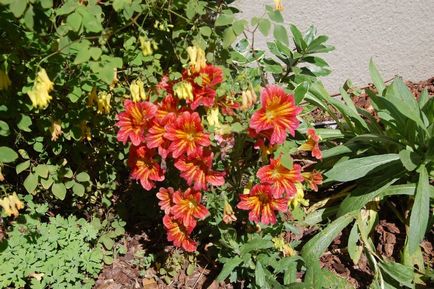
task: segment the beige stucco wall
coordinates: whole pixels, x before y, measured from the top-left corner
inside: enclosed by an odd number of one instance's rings
[[[392,77],[397,74],[409,80],[424,80],[434,75],[434,0],[340,0],[282,0],[284,7],[283,15],[287,24],[294,23],[303,31],[312,24],[317,27],[319,33],[329,35],[329,44],[334,45],[336,49],[324,57],[330,65],[333,71],[331,75],[323,79],[326,86],[331,92],[335,92],[344,81],[349,78],[355,83],[361,85],[367,84],[370,80],[368,70],[369,59],[373,57],[385,79]],[[237,0],[234,5],[243,11],[241,18],[249,19],[253,16],[260,16],[265,12],[265,4],[274,5],[272,0]],[[256,41],[261,48],[266,48],[266,41],[263,37]]]

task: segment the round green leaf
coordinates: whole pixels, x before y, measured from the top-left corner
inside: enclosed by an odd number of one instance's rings
[[[79,182],[88,182],[90,181],[90,177],[86,172],[82,172],[80,173],[76,176],[76,180]]]
[[[51,190],[55,197],[61,200],[65,200],[64,199],[66,195],[66,188],[64,184],[62,183],[55,183],[54,185],[53,183]]]
[[[84,196],[85,191],[85,187],[82,184],[78,183],[74,183],[73,187],[72,188],[73,191],[75,195],[79,196],[80,197]]]
[[[8,147],[4,146],[0,147],[0,162],[7,163],[13,162],[18,158],[18,154],[12,149]]]

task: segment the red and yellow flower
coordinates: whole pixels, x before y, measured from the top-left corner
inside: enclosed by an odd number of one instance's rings
[[[318,136],[313,128],[308,128],[307,131],[308,138],[306,142],[299,147],[299,150],[306,151],[310,151],[312,152],[312,156],[318,159],[322,159],[322,153],[319,147],[319,141],[321,140],[320,136]]]
[[[281,162],[281,157],[275,159],[271,159],[270,164],[262,167],[258,170],[257,175],[261,182],[262,183],[269,184],[272,190],[274,196],[279,198],[285,195],[285,193],[287,197],[293,196],[296,192],[295,183],[303,181],[303,177],[301,174],[301,166],[298,164],[294,164],[292,169],[286,168]]]
[[[196,242],[191,239],[190,235],[194,227],[188,226],[183,225],[182,221],[174,218],[168,214],[163,217],[163,222],[165,229],[166,227],[168,241],[172,241],[175,246],[180,247],[189,252],[193,252],[196,250],[197,246]]]
[[[201,204],[201,193],[193,190],[189,188],[183,193],[179,191],[174,192],[173,197],[173,202],[174,204],[171,209],[171,214],[173,214],[174,218],[182,220],[182,224],[186,227],[196,227],[196,219],[204,219],[209,213],[205,206]]]
[[[294,136],[295,132],[299,125],[299,121],[296,116],[301,112],[302,108],[295,105],[295,101],[293,96],[288,94],[281,88],[275,85],[269,85],[261,92],[261,108],[253,114],[250,123],[250,127],[258,133],[272,129],[272,133],[270,139],[270,144],[280,144],[285,141],[287,132]]]
[[[132,179],[139,180],[142,186],[146,190],[150,190],[155,187],[154,181],[163,181],[165,177],[165,171],[161,167],[159,163],[154,158],[155,154],[155,150],[151,150],[145,145],[136,146],[132,145],[130,148],[130,153],[129,155],[128,164],[131,169],[131,175]]]
[[[169,214],[170,214],[171,207],[173,206],[173,201],[174,189],[171,187],[167,188],[160,188],[158,193],[156,195],[159,200],[160,200],[158,204],[163,211],[164,211],[166,215]]]
[[[117,139],[125,144],[129,138],[134,146],[138,146],[144,141],[145,137],[144,135],[146,130],[147,130],[149,121],[153,118],[158,108],[153,104],[149,102],[134,102],[130,100],[125,100],[124,105],[125,111],[118,114],[117,117],[118,122],[115,124],[120,128],[117,135]]]
[[[198,76],[200,84],[194,83],[193,91],[194,97],[192,101],[188,101],[192,110],[196,110],[198,106],[202,106],[209,107],[213,106],[215,99],[216,93],[215,89],[217,85],[221,83],[223,79],[223,74],[221,68],[211,65],[207,65],[201,69],[198,74],[193,75],[193,77]]]
[[[323,181],[322,173],[314,169],[312,172],[303,172],[302,175],[304,179],[311,189],[316,192],[317,190],[318,192],[318,185],[321,185]]]
[[[169,153],[169,147],[171,142],[167,139],[164,136],[166,132],[165,125],[171,122],[175,118],[173,117],[167,116],[161,120],[155,117],[145,137],[146,145],[150,148],[158,148],[158,152],[160,156],[165,160]]]
[[[272,224],[276,223],[275,211],[285,212],[288,208],[287,203],[288,203],[287,199],[283,198],[275,198],[273,195],[271,185],[257,184],[250,190],[249,194],[244,194],[239,196],[241,200],[236,207],[243,210],[250,210],[249,215],[249,220],[253,222],[260,222],[264,224]]]
[[[169,149],[175,159],[186,153],[187,155],[200,154],[201,147],[205,147],[210,145],[209,135],[204,132],[199,114],[196,112],[191,113],[187,111],[181,113],[174,122],[166,126],[166,132],[163,136],[171,141]]]
[[[208,183],[215,186],[220,186],[224,184],[224,179],[225,173],[212,170],[213,153],[206,151],[202,153],[189,156],[183,156],[178,159],[175,163],[175,167],[181,172],[180,176],[186,180],[189,186],[193,185],[194,190],[206,190]]]

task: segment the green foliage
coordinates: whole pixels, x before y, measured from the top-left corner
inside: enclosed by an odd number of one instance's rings
[[[20,288],[27,286],[31,288],[92,288],[95,279],[101,270],[104,263],[110,263],[114,254],[120,249],[114,247],[114,240],[124,234],[123,227],[124,223],[116,221],[109,225],[107,221],[101,222],[95,218],[91,222],[71,216],[67,218],[59,216],[49,218],[47,222],[42,222],[41,218],[47,212],[47,205],[35,205],[27,196],[25,200],[29,207],[28,213],[23,214],[11,225],[12,229],[7,232],[8,238],[0,242],[0,283],[3,288],[9,287]]]
[[[338,208],[338,217],[353,212],[358,214],[350,235],[348,247],[350,255],[356,265],[363,249],[375,272],[374,288],[388,286],[406,286],[411,288],[420,280],[416,273],[425,274],[425,269],[420,246],[432,217],[430,205],[432,201],[434,163],[432,156],[432,145],[434,141],[434,119],[428,107],[434,98],[428,98],[426,91],[419,99],[415,98],[401,79],[397,78],[387,87],[374,64],[371,60],[369,68],[376,90],[366,89],[375,112],[369,112],[361,108],[355,107],[348,92],[355,92],[354,88],[341,89],[342,101],[330,97],[320,84],[312,85],[306,99],[324,108],[337,122],[341,135],[333,140],[341,144],[324,151],[324,168],[328,170],[325,174],[329,183],[354,181],[349,193]],[[371,231],[378,221],[378,211],[385,205],[395,208],[396,218],[402,221],[408,228],[401,263],[394,263],[376,254]],[[397,200],[401,204],[402,212],[394,205]],[[337,118],[333,111],[341,113],[343,118]],[[358,245],[359,240],[363,245]],[[400,199],[394,199],[398,195]]]

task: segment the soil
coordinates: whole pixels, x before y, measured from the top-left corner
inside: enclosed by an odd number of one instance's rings
[[[164,229],[160,226],[144,220],[150,220],[149,215],[158,214],[158,208],[151,207],[158,202],[148,196],[129,194],[128,188],[120,200],[120,211],[124,213],[123,217],[129,225],[128,232],[121,242],[127,247],[127,253],[115,259],[111,265],[105,266],[96,283],[94,289],[133,289],[137,288],[150,289],[164,288],[217,289],[233,289],[233,285],[215,281],[215,278],[221,269],[214,261],[203,255],[197,256],[195,268],[190,273],[186,259],[178,266],[169,282],[164,281],[164,276],[155,266],[148,269],[141,264],[139,256],[155,253],[157,257],[157,264],[163,264],[176,254],[176,249],[165,240]],[[321,266],[334,272],[346,279],[356,288],[368,288],[373,278],[366,256],[362,254],[358,264],[353,263],[347,251],[347,242],[349,234],[349,228],[347,228],[335,239],[327,251],[321,257]],[[399,261],[405,239],[405,228],[392,211],[385,206],[380,212],[378,225],[374,228],[374,236],[377,253],[392,261]],[[431,229],[421,245],[426,266],[434,270],[434,229]],[[434,93],[434,77],[427,80],[415,83],[409,81],[405,82],[417,98],[425,87],[432,97]],[[353,98],[358,107],[371,110],[369,97],[363,93]],[[288,234],[287,240],[307,238],[315,233],[315,229],[307,229],[298,236]],[[332,119],[318,110],[314,110],[310,115],[318,122],[328,121]],[[236,284],[235,288],[244,288],[243,284]],[[425,287],[417,288],[434,288],[434,283]],[[323,192],[328,196],[334,192]],[[140,206],[140,204],[146,204],[145,208]]]

